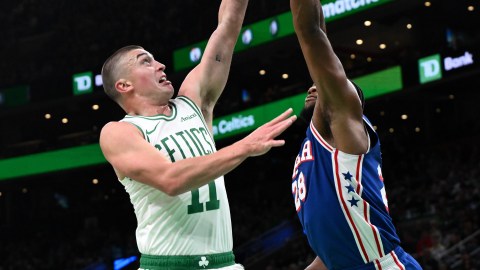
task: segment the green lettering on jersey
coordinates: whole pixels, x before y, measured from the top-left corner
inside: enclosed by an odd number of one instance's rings
[[[169,156],[171,160],[171,162],[175,162],[175,157],[174,159],[173,153],[177,152],[174,150],[176,149],[170,149],[168,145],[166,143],[167,139],[168,141],[169,139],[170,138],[166,137],[162,139],[161,142],[163,146],[169,155]]]
[[[218,200],[215,181],[213,181],[208,184],[209,188],[209,201],[206,202],[206,211],[216,210],[220,208],[220,200]],[[200,203],[199,189],[196,189],[191,191],[192,202],[188,207],[187,213],[192,214],[199,213],[204,211],[203,203]]]
[[[180,151],[181,154],[184,160],[186,157],[182,149],[173,135],[170,135],[170,138],[173,140],[177,147]]]
[[[193,214],[203,212],[203,203],[200,203],[199,198],[199,189],[196,189],[191,191],[192,204],[188,205],[188,208],[187,213],[189,214]]]
[[[192,156],[193,157],[197,156],[194,149],[196,148],[199,156],[210,154],[214,152],[212,145],[205,136],[208,136],[208,132],[202,127],[198,128],[192,128],[189,130],[179,131],[160,140],[160,144],[156,144],[155,147],[159,150],[164,149],[168,154],[172,162],[175,162],[175,158],[173,154],[175,153],[177,148],[179,150],[183,158],[183,159],[188,158],[175,137],[180,138],[188,147]],[[192,200],[191,204],[187,206],[187,213],[190,214],[200,213],[206,211],[216,210],[220,208],[220,200],[218,199],[215,181],[213,181],[208,184],[209,200],[205,204],[200,202],[200,189],[191,190],[191,196]],[[205,149],[203,145],[204,141],[211,149]],[[171,145],[167,143],[169,140],[173,141],[174,145],[170,143]],[[191,145],[192,141],[195,146],[194,148]],[[190,140],[189,141],[185,135],[186,134]],[[175,145],[177,147],[171,147]]]
[[[185,135],[186,133],[195,146],[200,156],[201,154],[202,156],[202,152],[199,147],[197,143],[190,133],[186,130],[184,131],[185,133]]]
[[[218,200],[216,189],[215,181],[211,181],[213,182],[209,183],[209,193],[210,197],[209,201],[206,202],[206,211],[208,211],[215,210],[220,208],[220,200]]]
[[[200,146],[200,147],[202,151],[202,155],[204,155],[208,154],[205,150],[201,142],[199,141],[201,140],[197,137],[196,133],[200,134],[201,132],[199,130],[195,128],[191,128],[190,131],[193,136]]]
[[[180,136],[188,147],[191,153],[192,157],[195,157],[196,156],[193,150],[188,141],[185,137],[183,133],[185,132],[181,131],[176,133],[175,134],[179,136]]]
[[[207,137],[210,138],[208,133],[206,129],[202,127],[199,128],[199,129],[202,134],[204,141],[209,145],[210,149],[210,150],[207,151],[207,154],[213,153],[214,151],[213,147],[212,146],[207,138]]]

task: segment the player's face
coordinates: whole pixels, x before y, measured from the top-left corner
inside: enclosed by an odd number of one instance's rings
[[[317,89],[315,85],[312,85],[307,91],[307,96],[305,99],[305,108],[312,107],[314,107],[316,103],[317,97]]]
[[[315,85],[313,85],[308,89],[307,93],[307,97],[305,99],[305,104],[303,109],[300,114],[300,117],[306,121],[308,123],[310,122],[313,116],[315,106],[317,98],[317,90]]]
[[[126,57],[126,63],[129,74],[128,76],[137,92],[142,95],[152,96],[156,96],[159,94],[162,96],[168,96],[169,99],[173,96],[174,90],[170,81],[168,81],[165,72],[165,65],[155,60],[150,53],[142,49],[136,49],[129,52]]]

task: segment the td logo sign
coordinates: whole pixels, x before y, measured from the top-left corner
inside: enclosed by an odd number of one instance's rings
[[[439,54],[435,54],[435,55],[430,56],[420,59],[419,60],[419,73],[420,83],[425,83],[436,80],[441,79],[442,77],[441,58]]]
[[[91,72],[83,72],[85,73],[74,74],[73,77],[73,91],[74,95],[77,95],[89,93],[93,92],[93,85],[92,81],[93,73]]]

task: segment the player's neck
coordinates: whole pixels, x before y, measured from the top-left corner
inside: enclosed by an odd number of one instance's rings
[[[157,115],[160,114],[164,115],[169,116],[172,114],[172,110],[169,103],[162,105],[157,106],[156,110],[155,110]]]
[[[152,105],[142,104],[142,106],[137,106],[137,107],[127,111],[128,116],[129,115],[136,116],[150,116],[161,115],[170,116],[172,113],[172,109],[169,103],[167,102],[166,104],[158,105]]]

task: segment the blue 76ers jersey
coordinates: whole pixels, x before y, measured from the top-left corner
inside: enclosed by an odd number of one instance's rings
[[[400,242],[388,211],[388,206],[381,168],[381,156],[380,145],[378,137],[368,120],[364,116],[364,121],[368,131],[371,144],[367,153],[362,155],[355,155],[344,153],[330,146],[320,135],[311,122],[306,132],[306,138],[295,161],[292,180],[292,192],[294,197],[296,210],[310,245],[315,252],[330,270],[354,268],[373,262],[373,264],[396,248]]]

